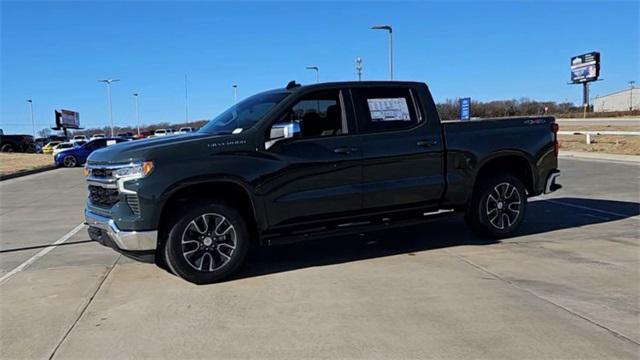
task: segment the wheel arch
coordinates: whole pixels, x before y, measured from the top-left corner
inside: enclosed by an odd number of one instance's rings
[[[251,188],[247,185],[234,179],[224,178],[217,179],[197,180],[185,182],[165,193],[162,198],[158,216],[158,243],[157,250],[161,252],[169,230],[169,221],[174,214],[174,210],[187,202],[189,199],[210,197],[222,199],[232,204],[245,218],[249,227],[251,243],[259,244],[258,217],[255,200],[251,194]]]
[[[535,193],[535,186],[537,181],[536,174],[532,159],[525,153],[517,151],[502,151],[493,154],[485,159],[477,168],[473,180],[473,189],[476,191],[481,179],[488,174],[510,174],[515,176],[524,184],[526,189],[529,194]]]

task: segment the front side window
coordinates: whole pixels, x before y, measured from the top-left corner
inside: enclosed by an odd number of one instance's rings
[[[277,128],[286,128],[291,135],[290,137],[299,138],[304,138],[334,136],[348,133],[348,129],[346,121],[343,115],[339,90],[313,93],[305,96],[290,109],[285,114],[281,120],[272,126],[272,133],[277,132]]]
[[[239,133],[253,126],[260,120],[275,106],[288,96],[288,93],[265,93],[255,95],[244,100],[233,106],[215,118],[211,120],[198,131],[201,132],[218,135]]]

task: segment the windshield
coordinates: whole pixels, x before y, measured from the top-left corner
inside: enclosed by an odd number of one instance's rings
[[[198,131],[218,135],[227,134],[238,133],[251,127],[260,120],[263,116],[289,94],[283,92],[281,93],[265,93],[255,95],[244,100],[233,106],[215,118],[211,120]]]

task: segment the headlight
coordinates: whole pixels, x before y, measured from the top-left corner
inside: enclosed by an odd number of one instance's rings
[[[135,163],[128,166],[123,167],[116,169],[112,172],[113,176],[117,178],[130,177],[144,177],[148,175],[153,169],[153,161],[146,161],[141,163]]]

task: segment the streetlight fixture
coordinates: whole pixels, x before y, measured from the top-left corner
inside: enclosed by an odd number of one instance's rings
[[[140,131],[140,127],[139,108],[139,94],[137,93],[133,93],[133,94],[135,101],[135,109],[137,128],[137,132],[139,138],[141,133]]]
[[[314,70],[316,73],[316,83],[319,83],[319,67],[317,66],[307,66],[306,69],[309,70]]]
[[[98,82],[102,82],[106,84],[107,86],[108,104],[109,116],[111,132],[111,137],[114,137],[114,126],[113,121],[112,106],[111,89],[111,85],[113,82],[117,82],[121,80],[118,79],[105,79],[101,80],[98,80]]]
[[[30,108],[30,112],[32,125],[32,130],[33,138],[35,141],[36,134],[34,117],[33,104],[33,103],[32,99],[27,99],[27,101],[29,104]]]
[[[630,87],[630,111],[633,111],[633,93],[635,81],[631,80],[633,81],[629,81],[628,83]]]
[[[392,31],[392,27],[389,25],[376,25],[371,27],[371,29],[376,30],[384,30],[388,31],[388,65],[389,79],[393,81],[393,48]]]
[[[238,85],[236,84],[234,84],[232,85],[233,91],[234,104],[237,103],[237,93]]]

